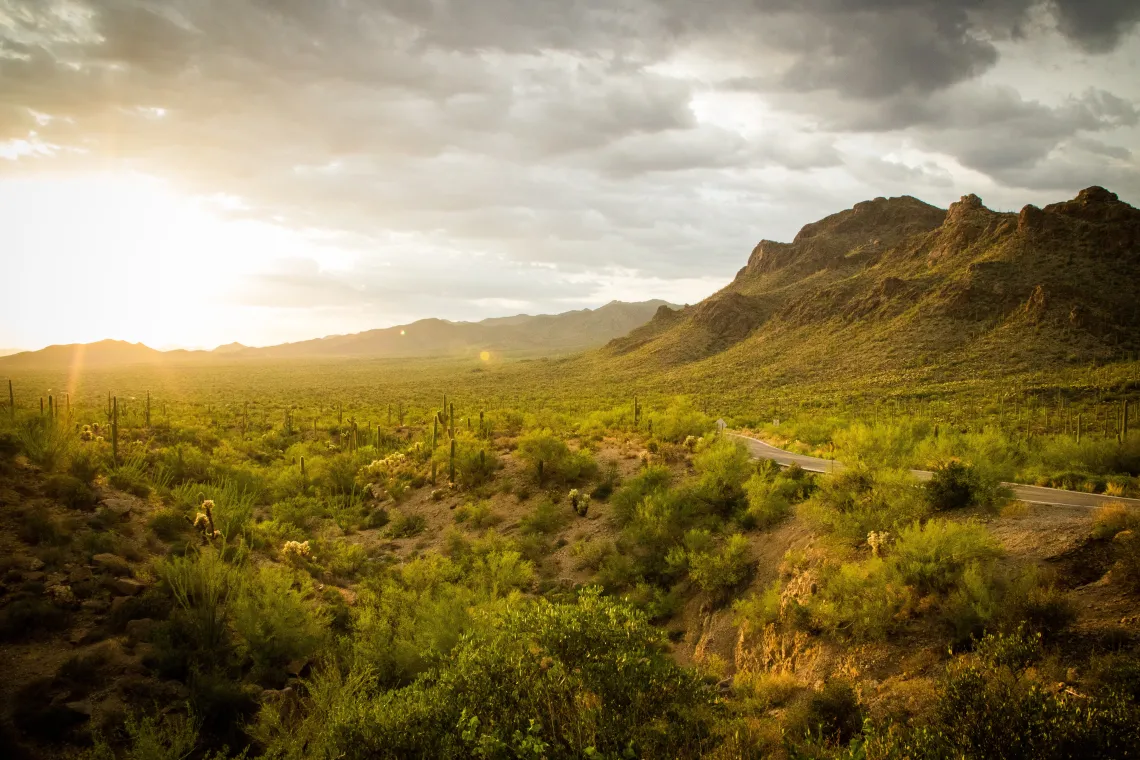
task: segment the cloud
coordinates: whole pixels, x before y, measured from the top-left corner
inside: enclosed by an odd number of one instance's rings
[[[863,198],[895,192],[949,199],[972,189],[958,185],[981,175],[995,183],[1040,190],[1065,185],[1062,174],[1127,179],[1135,154],[1138,94],[1117,88],[1109,68],[1054,103],[1032,98],[1013,83],[992,81],[1003,57],[1025,40],[1058,37],[1057,53],[1117,64],[1136,42],[1137,3],[1058,0],[484,0],[0,0],[0,142],[20,140],[42,153],[0,163],[0,172],[121,168],[175,179],[187,193],[240,198],[230,214],[274,222],[308,234],[333,231],[355,262],[349,271],[283,269],[245,284],[256,303],[396,305],[401,290],[446,293],[419,305],[426,311],[450,299],[518,301],[535,288],[537,263],[548,299],[586,299],[615,270],[652,282],[729,275],[759,237],[790,237],[799,225]]]

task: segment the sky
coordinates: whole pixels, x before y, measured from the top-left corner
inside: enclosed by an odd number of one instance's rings
[[[1002,211],[1063,200],[1097,184],[1140,206],[1140,3],[1135,0],[214,0],[0,0],[0,283],[0,349],[117,338],[160,347],[211,347],[232,341],[264,345],[440,317],[460,320],[601,306],[612,299],[696,302],[728,283],[760,239],[790,240],[802,225],[876,196],[912,195],[944,207],[970,192]]]

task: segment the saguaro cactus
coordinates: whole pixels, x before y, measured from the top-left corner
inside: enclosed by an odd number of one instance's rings
[[[11,418],[14,419],[15,415],[15,411],[14,394],[13,385],[10,378],[8,382],[9,390],[9,413]]]
[[[1076,441],[1078,444],[1081,442],[1082,426],[1082,415],[1078,412],[1076,420]]]
[[[117,397],[113,399],[112,414],[112,458],[114,466],[118,466],[118,410]]]
[[[1125,399],[1122,403],[1121,428],[1121,442],[1123,442],[1127,439],[1129,424],[1129,401]]]
[[[640,413],[640,408],[637,396],[635,394],[634,398],[633,409],[634,424],[635,430],[639,426]]]
[[[302,455],[299,460],[300,464],[300,473],[303,479],[306,475],[305,461],[305,457]]]
[[[451,483],[455,483],[455,467],[456,441],[452,437],[450,446],[449,465],[449,480]]]
[[[148,389],[146,399],[145,420],[145,424],[148,429],[151,425],[151,402],[150,393]]]

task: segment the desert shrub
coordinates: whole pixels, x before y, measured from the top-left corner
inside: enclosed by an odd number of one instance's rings
[[[982,470],[957,461],[950,461],[939,465],[934,469],[932,478],[924,484],[926,496],[933,510],[942,511],[961,509],[972,506],[991,506],[997,500],[999,493],[999,484],[995,479],[987,478]]]
[[[568,507],[561,508],[553,503],[550,499],[544,498],[537,503],[533,509],[520,520],[520,529],[525,533],[549,535],[554,533],[566,525],[570,518],[572,510]]]
[[[737,440],[719,437],[700,451],[694,458],[694,466],[698,477],[695,493],[718,513],[725,516],[731,515],[746,504],[744,484],[753,471],[752,461],[745,446]]]
[[[808,605],[812,617],[825,630],[833,634],[860,640],[882,640],[901,623],[897,616],[910,597],[905,589],[891,582],[890,570],[880,558],[872,558],[864,562],[844,563],[826,568],[821,576],[818,594],[810,599]]]
[[[904,584],[914,587],[920,595],[946,592],[953,588],[970,566],[991,561],[1000,555],[1000,548],[996,540],[983,525],[972,521],[962,522],[938,519],[906,527],[899,533],[898,540],[891,548],[889,563],[893,572]]]
[[[48,471],[54,470],[65,462],[75,442],[74,437],[65,425],[58,425],[51,417],[41,416],[26,419],[19,423],[16,432],[16,436],[24,453],[30,461]]]
[[[142,498],[148,497],[151,491],[151,483],[148,477],[146,461],[144,457],[138,455],[123,459],[120,463],[109,470],[107,475],[108,483],[117,490],[121,490]]]
[[[575,604],[553,604],[544,600],[525,601],[480,613],[480,621],[440,665],[408,688],[381,694],[364,709],[344,716],[330,731],[334,748],[346,758],[458,757],[475,756],[615,757],[626,751],[645,757],[695,758],[711,746],[712,698],[692,674],[677,667],[663,651],[661,635],[639,612],[589,591]]]
[[[1118,502],[1107,504],[1098,508],[1094,513],[1094,523],[1090,534],[1093,539],[1100,540],[1110,540],[1123,531],[1130,530],[1140,527],[1140,520],[1135,513],[1127,508],[1124,504]]]
[[[600,467],[598,480],[594,488],[591,493],[591,498],[599,500],[607,500],[621,484],[621,478],[617,462],[613,460],[607,460]]]
[[[785,474],[779,471],[778,467],[762,466],[745,482],[744,489],[748,504],[747,511],[741,516],[741,523],[747,528],[756,528],[765,529],[776,525],[790,513],[792,505],[801,501],[808,496],[811,487],[802,470],[798,468]]]
[[[653,413],[649,415],[653,433],[663,440],[675,443],[680,443],[690,436],[699,438],[713,429],[714,421],[711,417],[693,408],[687,399],[676,399],[663,413]]]
[[[934,758],[941,760],[963,757],[992,758],[996,760],[1059,760],[1073,758],[1104,760],[1129,756],[1140,743],[1140,710],[1135,702],[1120,694],[1074,695],[1061,691],[1055,692],[1036,679],[1022,677],[1019,668],[968,660],[953,663],[941,688],[933,719],[927,724],[872,732],[864,746],[869,760],[910,757]],[[988,648],[984,640],[979,648]]]
[[[328,517],[330,513],[324,502],[314,497],[308,496],[293,496],[275,502],[272,506],[273,520],[293,526],[306,531],[311,528],[316,520]]]
[[[405,685],[449,653],[471,624],[471,608],[475,598],[475,593],[460,583],[463,574],[460,565],[438,555],[414,560],[380,579],[370,581],[360,594],[354,609],[352,657],[357,667],[369,669],[378,684],[387,687]]]
[[[167,713],[160,718],[134,713],[130,713],[122,724],[123,742],[116,742],[101,734],[96,734],[93,748],[84,755],[85,760],[181,760],[192,756],[207,760],[225,760],[229,756],[226,751],[206,752],[199,745],[200,722],[194,714]]]
[[[42,508],[31,507],[18,512],[16,516],[18,521],[17,535],[25,543],[32,545],[62,545],[68,543],[69,539],[59,523],[52,515]]]
[[[737,625],[742,626],[747,625],[750,630],[759,630],[780,620],[782,588],[782,583],[778,580],[772,583],[761,592],[753,594],[747,598],[738,600],[732,605]]]
[[[830,680],[819,691],[813,691],[790,709],[785,723],[790,734],[798,734],[817,743],[827,746],[838,747],[846,745],[863,731],[863,712],[855,691],[850,684],[837,680]]]
[[[859,422],[835,430],[831,438],[842,461],[855,462],[872,467],[905,468],[911,465],[918,445],[930,431],[930,425],[924,421],[914,420],[905,420],[900,422],[867,424]]]
[[[498,458],[486,441],[470,438],[466,434],[456,439],[455,468],[455,482],[465,488],[472,488],[491,481],[500,465]],[[450,446],[446,443],[435,450],[433,458],[437,465],[438,472],[446,476],[449,472],[450,462]]]
[[[570,553],[575,559],[575,569],[596,571],[607,557],[616,550],[612,542],[598,539],[585,539],[577,541],[571,545]]]
[[[1042,636],[1038,633],[1031,633],[1023,627],[1020,627],[1012,633],[997,633],[985,636],[975,649],[975,653],[981,661],[997,667],[1024,668],[1042,656]]]
[[[71,475],[55,474],[44,480],[44,490],[47,495],[55,499],[65,506],[75,509],[86,509],[94,506],[97,499],[96,495],[87,483]]]
[[[233,606],[233,626],[240,639],[238,652],[250,661],[253,678],[267,685],[283,685],[285,678],[284,668],[292,660],[307,659],[316,651],[321,642],[323,631],[320,618],[305,598],[311,591],[308,584],[286,567],[266,565],[257,569],[242,587]]]
[[[43,632],[59,630],[67,625],[69,616],[66,611],[57,607],[47,599],[41,598],[20,598],[10,602],[0,610],[0,641],[24,640]]]
[[[565,443],[548,429],[529,433],[518,440],[517,454],[528,466],[528,472],[542,484],[549,482],[574,483],[590,477],[596,472],[597,464],[591,455],[587,451],[572,452]],[[538,473],[541,462],[541,475]]]
[[[670,483],[671,475],[667,467],[651,465],[629,480],[613,494],[611,500],[613,517],[619,525],[625,525],[633,519],[640,504],[648,495],[666,489]]]
[[[164,450],[159,461],[161,465],[169,475],[172,484],[179,485],[189,482],[206,482],[212,479],[213,475],[210,456],[193,444],[179,443]]]
[[[715,601],[722,602],[748,577],[751,571],[751,562],[748,541],[741,534],[734,534],[727,539],[721,547],[701,550],[689,550],[688,555],[689,575],[697,586]]]
[[[930,511],[922,490],[908,472],[885,470],[875,471],[854,467],[835,474],[822,477],[816,480],[817,487],[810,498],[797,507],[797,512],[816,527],[851,541],[862,542],[870,532],[897,532],[900,528],[924,517]]]
[[[92,483],[102,470],[102,463],[97,452],[91,446],[81,446],[72,453],[67,473],[86,484]]]
[[[481,530],[496,525],[502,521],[502,516],[493,511],[489,502],[482,501],[475,504],[465,504],[455,510],[454,519],[456,523],[462,523],[471,528]]]
[[[524,560],[519,552],[508,550],[478,553],[472,560],[468,572],[468,583],[485,599],[495,600],[514,591],[526,589],[534,582],[534,563]]]
[[[210,546],[186,556],[171,556],[155,564],[155,572],[174,604],[175,610],[169,622],[160,628],[156,635],[160,669],[170,675],[184,676],[195,666],[214,668],[226,663],[231,642],[228,626],[230,608],[240,589],[240,576],[237,570],[223,559],[219,551]]]
[[[143,619],[164,620],[169,617],[173,609],[172,602],[169,595],[157,589],[151,588],[139,595],[125,598],[122,603],[115,606],[108,616],[108,623],[112,631],[120,632],[125,630],[127,623],[133,620]]]
[[[388,535],[393,538],[410,538],[420,534],[426,528],[427,522],[425,516],[418,514],[410,514],[394,509],[389,511]]]
[[[1112,572],[1113,580],[1118,581],[1128,590],[1135,593],[1140,593],[1140,537],[1134,529],[1120,532],[1113,540],[1116,558],[1116,564]]]

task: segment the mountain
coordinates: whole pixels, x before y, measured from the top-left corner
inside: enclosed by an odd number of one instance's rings
[[[7,370],[31,370],[65,368],[74,366],[91,367],[104,367],[129,364],[162,363],[166,354],[141,344],[109,339],[93,343],[53,345],[37,351],[20,353],[0,358],[0,368]]]
[[[655,300],[637,303],[612,302],[597,309],[586,309],[554,315],[522,315],[488,319],[475,323],[428,319],[394,327],[253,349],[236,342],[221,346],[209,352],[178,350],[162,352],[143,345],[111,340],[88,344],[55,345],[35,352],[24,352],[0,358],[0,371],[55,369],[77,365],[99,367],[145,363],[183,363],[225,360],[330,358],[339,357],[373,358],[434,357],[448,356],[476,357],[483,353],[534,356],[561,354],[599,347],[647,322],[660,307],[669,307],[664,301]]]
[[[523,315],[488,319],[475,323],[428,319],[394,327],[243,351],[238,355],[271,358],[330,357],[382,357],[477,356],[483,351],[502,354],[546,355],[572,352],[597,347],[647,322],[659,307],[667,305],[664,301],[654,300],[640,303],[612,302],[596,310],[587,309],[554,315]]]
[[[790,244],[761,240],[731,284],[704,301],[680,310],[660,307],[650,322],[609,343],[601,352],[603,360],[634,373],[673,368],[691,379],[741,373],[786,379],[835,378],[939,365],[956,367],[959,374],[1114,359],[1140,348],[1140,212],[1103,188],[1091,187],[1070,201],[1008,213],[990,210],[973,194],[943,210],[912,197],[877,198],[805,226]]]

